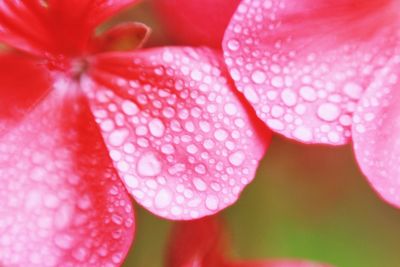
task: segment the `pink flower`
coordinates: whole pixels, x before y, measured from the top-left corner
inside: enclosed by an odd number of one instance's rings
[[[215,216],[210,216],[202,219],[186,222],[178,222],[173,229],[168,245],[166,264],[167,267],[257,267],[329,267],[329,265],[297,260],[280,260],[236,261],[229,258],[227,254],[229,251],[229,237],[223,223]]]
[[[99,36],[93,34],[96,26],[126,6],[137,2],[133,0],[50,0],[22,1],[0,0],[0,41],[12,47],[0,53],[0,231],[0,266],[113,266],[121,264],[132,242],[134,230],[134,217],[129,192],[139,204],[155,214],[170,219],[192,219],[215,213],[233,203],[245,186],[253,179],[258,163],[265,151],[270,136],[235,89],[218,54],[205,48],[166,47],[130,52],[114,51],[120,41],[132,48],[139,48],[148,34],[147,28],[140,24],[121,25]]]
[[[398,13],[399,9],[398,1],[386,0],[342,0],[338,1],[312,0],[291,1],[287,0],[243,0],[235,13],[225,34],[223,43],[225,60],[237,87],[245,96],[255,109],[258,115],[272,130],[287,137],[304,143],[341,145],[353,140],[356,157],[362,170],[375,190],[387,201],[396,206],[400,206],[400,143],[398,139],[400,132],[400,109],[398,103],[400,96],[398,88],[400,37]]]

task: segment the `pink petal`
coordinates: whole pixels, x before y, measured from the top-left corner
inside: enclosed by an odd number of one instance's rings
[[[141,48],[145,43],[149,37],[151,31],[149,27],[141,23],[132,22],[130,23],[126,23],[120,24],[112,28],[101,35],[94,38],[93,37],[92,44],[93,47],[91,49],[93,53],[107,52],[116,51],[130,51]]]
[[[232,263],[225,266],[230,267],[328,267],[332,265],[330,265],[322,264],[313,262],[301,261],[295,260],[297,261],[283,260],[271,260],[269,261],[264,261],[242,262]]]
[[[236,201],[244,187],[253,179],[259,162],[263,155],[270,137],[267,129],[263,128],[264,133],[257,133],[259,124],[256,117],[248,113],[236,94],[218,55],[211,50],[184,48],[164,48],[140,51],[136,53],[119,53],[104,55],[92,60],[93,68],[90,72],[96,81],[88,80],[84,86],[90,100],[93,111],[115,164],[129,191],[141,205],[157,215],[171,219],[192,219],[215,213]]]
[[[398,9],[395,5],[396,1],[380,0],[369,1],[353,0],[328,1],[324,0],[269,0],[259,1],[243,0],[236,12],[225,35],[224,44],[225,59],[231,74],[239,89],[254,106],[258,115],[270,128],[288,137],[306,143],[342,144],[347,142],[351,134],[351,117],[357,102],[371,79],[371,75],[385,63],[399,45],[399,31],[396,22]]]
[[[35,60],[15,54],[0,54],[0,123],[0,136],[7,130],[11,128],[32,109],[35,104],[47,93],[50,88],[50,79],[45,69]]]
[[[231,17],[240,1],[241,0],[194,0],[190,1],[186,0],[154,0],[154,5],[155,9],[165,28],[169,35],[180,44],[194,45],[196,46],[205,45],[217,48],[221,47],[223,35]]]
[[[40,0],[24,1],[4,0],[0,2],[0,42],[3,42],[11,46],[34,54],[47,55],[47,53],[56,54],[78,55],[87,49],[88,42],[96,26],[122,9],[139,1],[137,0],[115,0],[111,2],[107,0],[50,0],[46,1]]]
[[[76,86],[69,84],[67,80],[60,80],[56,82],[53,92],[33,110],[18,127],[9,132],[0,139],[0,215],[0,266],[119,266],[127,253],[133,239],[134,225],[133,211],[129,197],[113,168],[103,143],[85,100],[80,96]]]
[[[352,132],[356,157],[361,169],[366,176],[373,187],[381,196],[385,200],[397,207],[400,207],[400,144],[399,140],[400,130],[400,90],[399,75],[400,65],[397,57],[394,62],[385,68],[366,91],[363,96],[354,115]]]

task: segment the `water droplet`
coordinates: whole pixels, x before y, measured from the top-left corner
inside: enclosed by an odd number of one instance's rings
[[[205,203],[207,208],[211,210],[213,210],[213,211],[218,209],[219,201],[219,200],[216,196],[210,195],[208,196],[207,197]]]
[[[138,179],[135,177],[131,175],[125,175],[124,178],[125,183],[131,188],[134,188],[138,187]]]
[[[300,126],[296,128],[292,133],[294,137],[302,141],[308,142],[312,140],[312,133],[310,129],[306,127],[302,126]]]
[[[317,111],[318,116],[323,120],[328,121],[333,121],[337,119],[340,115],[340,110],[338,106],[332,103],[325,103],[321,105],[320,105]]]
[[[231,103],[228,103],[224,105],[224,110],[228,115],[232,115],[231,116],[236,114],[237,112],[237,106],[235,104]]]
[[[229,156],[229,161],[232,165],[237,166],[239,166],[244,162],[245,158],[245,154],[241,151],[237,151]]]
[[[154,119],[149,122],[149,129],[152,135],[156,137],[159,137],[163,136],[165,130],[165,126],[161,120],[159,119]]]
[[[217,129],[214,133],[214,137],[219,141],[223,141],[228,137],[228,133],[223,129]]]
[[[263,84],[266,80],[267,77],[265,73],[263,73],[265,72],[260,70],[256,70],[252,73],[251,78],[252,79],[254,83],[259,84]]]
[[[136,104],[131,101],[127,100],[126,100],[122,102],[122,110],[126,115],[131,116],[137,114],[139,110]]]
[[[233,51],[237,51],[240,47],[240,43],[236,40],[234,39],[230,39],[227,43],[228,48]]]
[[[123,144],[126,140],[129,135],[129,131],[126,129],[119,129],[112,132],[109,137],[109,143],[114,146],[119,146]]]
[[[172,195],[169,189],[161,189],[157,194],[155,198],[155,206],[160,209],[166,208],[171,203],[172,199]]]
[[[198,70],[193,70],[190,75],[193,80],[196,81],[201,81],[203,77],[202,73]]]
[[[138,161],[137,166],[137,170],[140,175],[147,176],[155,176],[161,173],[162,164],[161,163],[154,154],[150,152],[143,155]]]
[[[207,186],[205,182],[200,178],[197,178],[197,177],[193,179],[193,183],[195,187],[198,191],[205,191],[207,188]]]
[[[302,86],[299,91],[300,95],[304,100],[312,102],[316,100],[317,99],[317,95],[314,89],[315,88],[313,88],[309,86]]]
[[[288,106],[294,106],[297,102],[297,97],[296,93],[291,90],[287,89],[286,89],[282,91],[281,96],[283,102]]]
[[[343,91],[349,98],[357,100],[358,99],[361,97],[363,90],[363,88],[358,84],[353,82],[349,82],[344,86]]]

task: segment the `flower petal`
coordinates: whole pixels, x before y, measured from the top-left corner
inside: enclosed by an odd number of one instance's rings
[[[162,48],[130,53],[120,53],[104,55],[94,59],[91,74],[97,82],[88,81],[82,87],[86,89],[95,116],[115,164],[128,189],[139,203],[155,214],[171,219],[192,219],[215,213],[235,202],[243,188],[253,179],[259,161],[265,152],[270,136],[269,131],[261,125],[263,133],[258,132],[259,122],[257,118],[249,113],[236,94],[218,55],[211,50],[184,48]]]
[[[180,44],[193,45],[197,46],[204,45],[217,48],[221,48],[223,35],[231,17],[240,1],[238,0],[195,0],[191,1],[183,0],[154,0],[154,7],[159,17],[162,21],[162,24],[170,35],[174,39]]]
[[[400,207],[400,143],[399,139],[400,129],[400,108],[399,104],[400,98],[400,84],[399,79],[400,61],[397,57],[394,62],[385,68],[366,91],[361,99],[353,119],[353,138],[356,157],[361,169],[368,179],[373,187],[381,196],[385,200],[397,207]]]
[[[277,132],[305,143],[322,143],[336,145],[346,143],[351,135],[351,117],[357,102],[371,79],[373,73],[385,64],[389,57],[395,54],[395,48],[399,46],[399,30],[396,22],[398,6],[396,1],[380,0],[367,1],[361,0],[343,0],[337,1],[315,0],[267,0],[259,1],[243,0],[231,22],[224,39],[224,54],[229,70],[239,89],[254,106],[259,117],[271,128]]]
[[[332,265],[330,265],[322,264],[308,261],[304,261],[294,260],[293,261],[287,260],[271,260],[267,261],[262,261],[246,262],[242,262],[232,263],[225,266],[228,267],[328,267]]]
[[[134,230],[133,211],[129,197],[118,177],[107,154],[104,144],[86,102],[79,94],[74,86],[67,85],[64,81],[60,81],[49,96],[44,100],[27,116],[23,122],[0,139],[0,204],[0,266],[120,266],[131,244]]]
[[[139,1],[137,0],[116,0],[111,3],[107,0],[51,0],[45,1],[41,0],[25,1],[4,0],[0,2],[0,42],[3,42],[11,46],[37,55],[58,54],[76,55],[86,50],[90,38],[95,27],[99,25],[103,21],[122,9]]]
[[[49,34],[46,16],[46,8],[42,5],[43,1],[36,0],[32,1],[24,1],[4,0],[0,2],[0,41],[16,48],[35,54],[40,54],[46,49],[54,49],[50,34]]]
[[[6,131],[11,128],[32,109],[35,104],[47,93],[50,88],[50,79],[46,70],[39,65],[39,63],[32,59],[15,54],[0,54],[0,123],[0,137]]]
[[[117,51],[130,51],[141,48],[145,43],[149,37],[151,31],[149,27],[141,23],[135,22],[130,22],[117,25],[99,36],[96,36],[92,41],[92,52],[95,53]]]
[[[224,257],[226,247],[225,238],[226,238],[222,224],[215,216],[202,218],[202,219],[176,223],[172,229],[169,241],[167,245],[166,264],[167,267],[190,267],[194,266],[205,267],[221,267],[226,266]]]

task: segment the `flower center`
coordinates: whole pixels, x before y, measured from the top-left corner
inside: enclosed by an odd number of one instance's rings
[[[46,57],[46,65],[49,70],[53,72],[61,72],[73,79],[75,80],[79,80],[82,74],[86,71],[88,67],[88,63],[86,59],[84,58],[72,58],[61,55],[53,56],[55,55],[49,55],[47,56]]]

